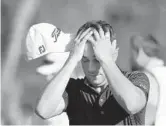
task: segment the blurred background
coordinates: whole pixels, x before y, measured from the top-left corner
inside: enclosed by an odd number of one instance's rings
[[[124,70],[131,70],[130,65],[130,54],[129,41],[131,36],[135,34],[146,35],[150,33],[153,34],[160,43],[165,51],[166,55],[166,0],[1,0],[1,70],[2,75],[1,96],[1,123],[6,125],[23,124],[46,124],[48,123],[36,117],[31,120],[38,96],[40,95],[41,91],[46,83],[46,80],[41,76],[36,74],[35,68],[39,65],[39,61],[37,60],[28,63],[25,59],[23,46],[25,42],[25,37],[28,31],[29,27],[34,24],[43,22],[52,24],[62,29],[62,31],[72,33],[76,32],[81,25],[90,20],[105,20],[111,24],[115,30],[117,39],[118,45],[120,49],[117,64]],[[166,62],[166,56],[163,55],[163,58]]]

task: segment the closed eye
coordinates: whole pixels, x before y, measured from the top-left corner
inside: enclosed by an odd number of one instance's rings
[[[96,58],[95,61],[95,62],[99,62]]]

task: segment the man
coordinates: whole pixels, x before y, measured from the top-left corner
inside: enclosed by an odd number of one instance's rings
[[[146,105],[149,87],[148,79],[145,74],[138,72],[129,73],[121,71],[115,62],[117,58],[118,54],[118,50],[116,47],[116,42],[114,33],[112,27],[104,21],[94,21],[92,22],[88,22],[81,27],[78,31],[74,41],[75,44],[73,49],[71,50],[70,55],[64,66],[62,68],[53,78],[48,84],[39,100],[38,104],[36,108],[36,113],[43,118],[46,119],[53,117],[65,111],[66,111],[69,117],[70,124],[93,125],[98,125],[131,124],[142,124],[137,116],[137,113],[142,112]],[[72,72],[77,64],[80,60],[85,74],[85,78],[76,80],[70,79]]]
[[[131,64],[132,70],[142,70],[148,77],[150,82],[150,86],[148,102],[146,108],[145,119],[145,123],[146,125],[150,125],[154,124],[158,125],[162,124],[163,125],[165,121],[162,118],[166,117],[165,110],[166,103],[164,103],[164,100],[166,96],[166,94],[164,94],[164,91],[166,88],[165,82],[166,80],[164,76],[166,75],[166,67],[164,66],[164,62],[161,57],[161,53],[162,53],[161,47],[159,43],[155,38],[153,35],[149,34],[148,36],[143,36],[145,37],[139,36],[132,36],[131,39]],[[157,122],[154,121],[156,120]],[[157,113],[157,117],[156,115]]]

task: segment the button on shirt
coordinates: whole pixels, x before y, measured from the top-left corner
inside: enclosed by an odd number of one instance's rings
[[[111,91],[110,84],[105,88],[103,92],[99,93],[97,92],[92,88],[86,84],[85,83],[85,79],[79,80],[70,79],[70,80],[66,89],[66,92],[63,93],[66,94],[64,98],[67,106],[66,109],[67,113],[69,117],[70,125],[113,125],[117,124],[122,125],[134,125],[138,124],[140,125],[144,123],[144,120],[137,115],[138,114],[133,115],[129,115],[119,104],[114,97]],[[138,87],[144,92],[148,99],[149,86],[149,82],[147,76],[144,74],[136,71],[136,72],[129,73],[127,72],[123,72],[123,73],[134,85]]]
[[[99,104],[101,104],[105,101],[101,98],[100,97]]]

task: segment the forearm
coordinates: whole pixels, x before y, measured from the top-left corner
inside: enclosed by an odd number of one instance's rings
[[[107,60],[101,63],[107,78],[108,82],[110,85],[112,89],[113,94],[118,103],[129,113],[135,113],[141,110],[145,104],[146,99],[144,94],[142,90],[139,89],[139,88],[132,84],[132,82],[124,76],[115,63],[111,60]]]
[[[45,117],[52,116],[57,110],[56,110],[61,102],[63,102],[62,96],[69,80],[72,73],[74,69],[77,64],[77,60],[76,60],[75,56],[73,56],[69,58],[62,69],[60,71],[47,85],[42,95],[39,100],[39,102],[37,108],[38,113],[39,113]],[[66,105],[61,105],[64,106]]]

